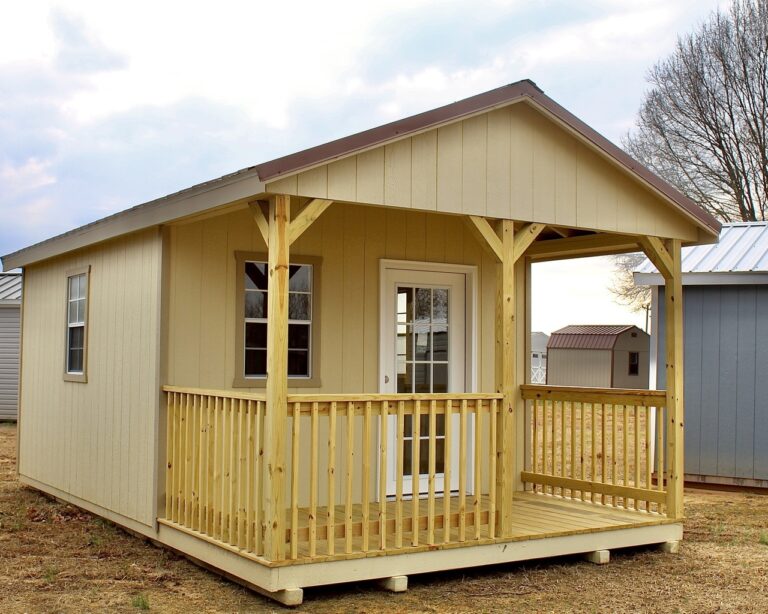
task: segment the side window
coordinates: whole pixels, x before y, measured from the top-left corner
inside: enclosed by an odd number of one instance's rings
[[[628,375],[633,376],[639,375],[639,352],[629,352],[629,358]]]
[[[76,271],[70,271],[67,276],[66,327],[66,335],[65,370],[64,377],[66,381],[86,382],[87,352],[88,300],[89,276],[88,268]]]

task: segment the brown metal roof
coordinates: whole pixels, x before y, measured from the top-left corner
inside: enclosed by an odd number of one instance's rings
[[[612,349],[619,335],[631,329],[638,328],[633,325],[569,325],[552,333],[546,349],[582,349],[599,350]]]
[[[532,80],[523,80],[428,111],[263,163],[253,166],[262,181],[267,181],[364,150],[404,136],[471,115],[507,105],[525,98],[553,116],[601,150],[607,155],[664,195],[681,210],[694,218],[705,228],[715,235],[720,233],[720,224],[717,219],[675,188],[635,160],[625,152],[550,98]]]

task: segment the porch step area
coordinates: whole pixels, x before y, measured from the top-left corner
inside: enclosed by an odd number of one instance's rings
[[[488,522],[491,515],[488,498],[483,495],[478,514],[473,509],[474,497],[466,496],[465,522],[461,522],[459,496],[450,498],[449,526],[446,534],[442,498],[436,499],[433,528],[429,526],[428,499],[419,500],[417,516],[418,533],[415,537],[413,530],[413,505],[411,500],[402,501],[400,513],[397,501],[386,502],[385,521],[386,550],[391,554],[399,551],[406,552],[416,549],[431,549],[446,544],[457,546],[562,536],[669,523],[665,515],[617,508],[610,506],[561,498],[549,495],[521,491],[515,493],[513,504],[513,532],[509,538],[499,538]],[[379,516],[381,508],[380,503],[371,503],[369,507],[369,527],[367,544],[363,544],[363,505],[352,505],[351,521],[345,516],[346,506],[335,506],[332,527],[335,539],[330,549],[327,539],[328,531],[328,513],[325,507],[317,507],[315,552],[310,552],[310,515],[307,507],[298,510],[298,528],[296,538],[298,545],[297,559],[327,560],[346,557],[351,553],[382,551]],[[396,519],[402,517],[401,532],[396,531]],[[286,533],[286,543],[291,543],[291,533],[289,529]],[[349,528],[351,539],[346,537]]]

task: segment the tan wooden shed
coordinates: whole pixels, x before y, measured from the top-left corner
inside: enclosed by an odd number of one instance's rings
[[[633,325],[569,325],[552,333],[547,344],[548,361],[547,384],[562,386],[587,386],[594,387],[647,389],[649,385],[650,335]]]
[[[233,173],[111,216],[3,257],[4,267],[24,269],[19,477],[23,483],[71,502],[194,558],[287,604],[300,603],[305,587],[377,578],[392,590],[404,589],[409,574],[577,553],[603,562],[611,548],[679,541],[682,535],[682,368],[680,246],[715,241],[720,227],[713,218],[545,95],[531,81],[521,81],[427,112]],[[529,385],[530,273],[534,261],[640,250],[652,257],[668,285],[667,391]],[[652,415],[666,425],[666,444],[657,466],[647,452]],[[610,426],[620,436],[609,449],[600,447]]]

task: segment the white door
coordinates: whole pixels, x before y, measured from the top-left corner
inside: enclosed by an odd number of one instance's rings
[[[395,268],[385,268],[383,272],[382,295],[382,348],[381,391],[391,393],[440,393],[465,391],[468,371],[467,334],[467,276],[463,273]],[[405,437],[403,453],[403,493],[412,493],[412,459],[413,433],[411,417],[406,415],[404,426]],[[429,416],[422,416],[420,426],[420,464],[419,471],[420,491],[425,494],[428,489]],[[396,417],[391,415],[388,427],[390,458],[387,474],[387,494],[395,494],[397,457],[396,448]],[[444,416],[438,414],[436,428],[436,491],[443,492],[444,438]],[[450,488],[458,490],[458,471],[453,471]],[[458,445],[451,450],[452,464],[456,468],[458,460]],[[456,415],[452,431],[458,433],[459,423]],[[467,458],[474,458],[469,452]]]

